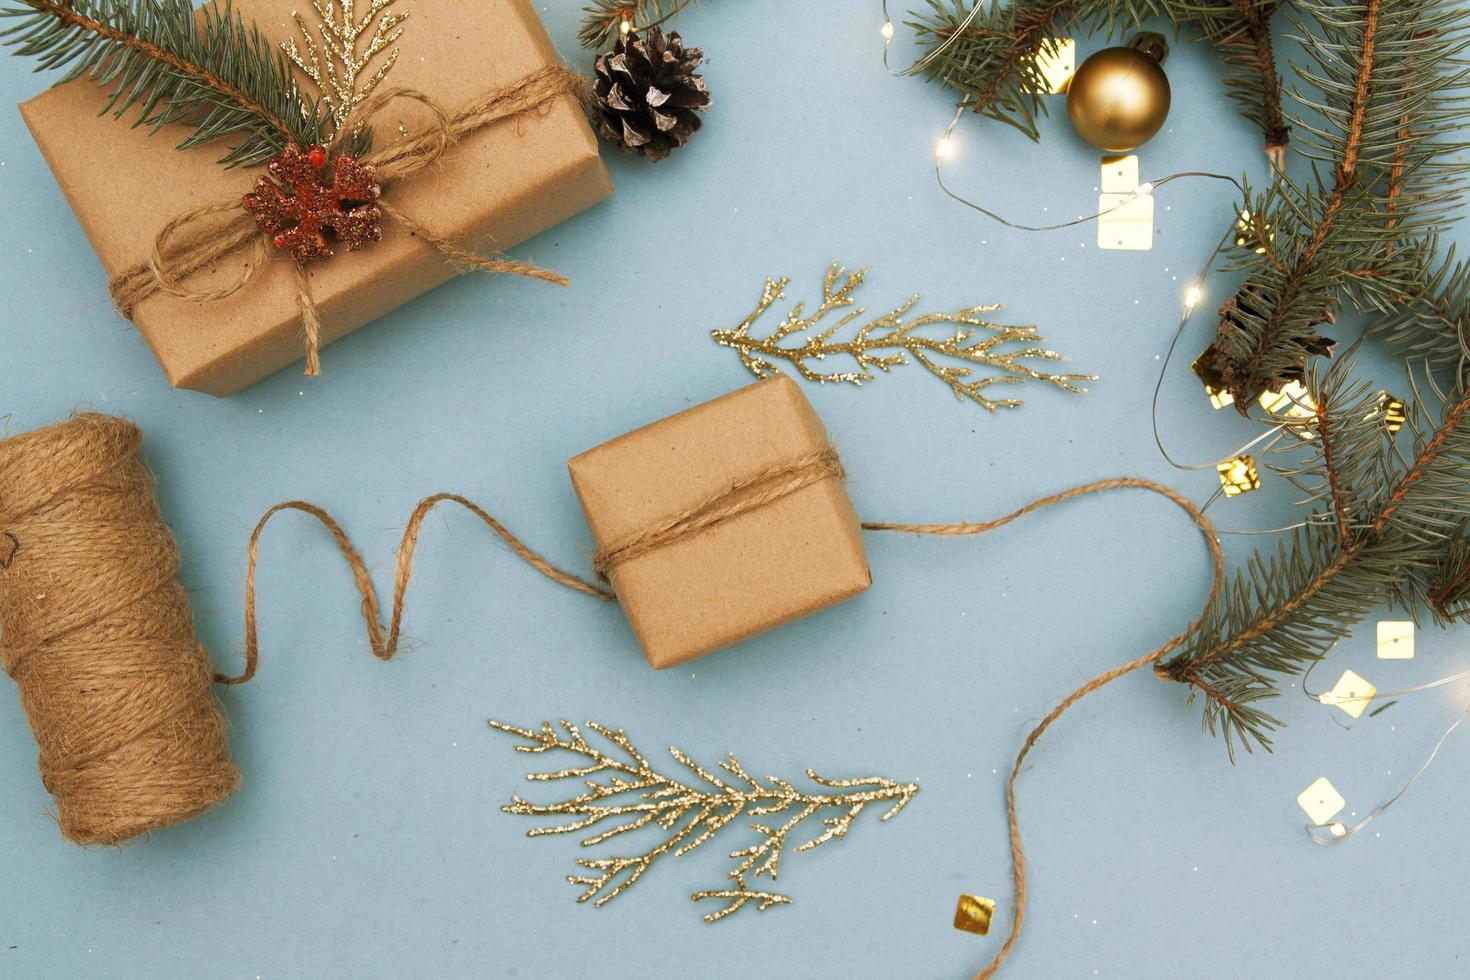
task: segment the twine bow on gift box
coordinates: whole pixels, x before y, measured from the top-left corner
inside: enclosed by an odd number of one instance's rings
[[[354,223],[357,234],[343,239],[349,251],[382,237],[376,221],[385,214],[467,271],[474,269],[525,276],[567,286],[569,281],[558,274],[521,261],[475,254],[427,227],[381,196],[381,186],[404,180],[431,167],[457,142],[498,122],[528,113],[545,111],[561,95],[585,96],[586,79],[559,64],[534,71],[505,87],[492,90],[460,111],[452,113],[424,92],[401,87],[385,90],[366,102],[347,125],[340,126],[328,146],[304,148],[291,143],[271,163],[271,174],[318,175],[325,166],[340,178],[345,168],[356,176],[342,200],[351,200],[353,208],[338,216]],[[310,291],[304,263],[332,255],[316,229],[318,248],[292,248],[300,240],[281,234],[278,215],[265,216],[258,200],[267,191],[281,192],[262,176],[250,193],[189,210],[169,220],[156,236],[150,256],[113,277],[108,288],[119,311],[130,320],[139,304],[161,293],[202,304],[222,300],[242,290],[263,266],[274,248],[289,249],[305,342],[307,376],[318,376],[321,321]],[[433,114],[435,122],[416,133],[373,152],[359,161],[342,149],[348,138],[364,129],[385,106],[400,98],[419,103]],[[227,256],[247,248],[252,251],[237,279],[216,287],[188,285],[188,280]],[[306,194],[331,194],[332,184],[306,190]],[[340,233],[340,226],[324,222]]]

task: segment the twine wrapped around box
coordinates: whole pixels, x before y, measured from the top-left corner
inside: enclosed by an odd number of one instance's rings
[[[109,282],[109,291],[119,312],[130,320],[138,304],[161,292],[201,304],[227,299],[245,287],[270,257],[270,239],[242,206],[238,196],[182,212],[167,222],[156,236],[150,256],[119,273]],[[396,98],[413,101],[428,109],[436,119],[434,125],[372,153],[363,161],[381,184],[405,179],[431,167],[456,142],[496,122],[541,109],[568,93],[585,100],[588,80],[571,69],[556,64],[533,72],[507,86],[493,90],[460,111],[451,113],[428,95],[402,86],[377,94],[362,109],[356,125],[365,126]],[[386,200],[377,199],[373,205],[466,271],[476,270],[519,275],[568,286],[567,278],[524,262],[475,254],[427,227]],[[292,261],[305,344],[306,376],[318,376],[321,321],[302,264]],[[190,287],[185,280],[247,246],[252,250],[238,277],[221,285],[203,288]],[[351,129],[341,128],[331,149],[335,157]]]

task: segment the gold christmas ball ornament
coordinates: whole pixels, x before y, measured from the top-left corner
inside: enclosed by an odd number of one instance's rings
[[[1168,114],[1171,98],[1169,81],[1161,66],[1168,52],[1166,40],[1159,34],[1145,33],[1135,38],[1131,45],[1107,48],[1094,53],[1077,68],[1068,88],[1067,107],[1069,117],[1078,134],[1094,146],[1112,154],[1130,151],[1151,139],[1162,126]]]

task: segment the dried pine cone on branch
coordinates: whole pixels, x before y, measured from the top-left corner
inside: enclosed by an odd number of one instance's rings
[[[665,36],[658,26],[622,33],[611,52],[600,55],[595,62],[594,102],[600,134],[626,152],[638,152],[657,162],[676,148],[685,145],[702,124],[698,114],[711,105],[703,77],[694,73],[703,59],[702,48],[685,48],[677,31]]]

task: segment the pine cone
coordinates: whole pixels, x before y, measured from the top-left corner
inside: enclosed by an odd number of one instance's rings
[[[594,94],[600,134],[626,152],[638,152],[655,161],[665,157],[676,148],[685,145],[702,123],[698,114],[711,104],[702,76],[693,73],[703,59],[702,48],[685,48],[677,31],[667,36],[655,25],[644,32],[630,31],[620,36],[613,50],[596,58]]]

